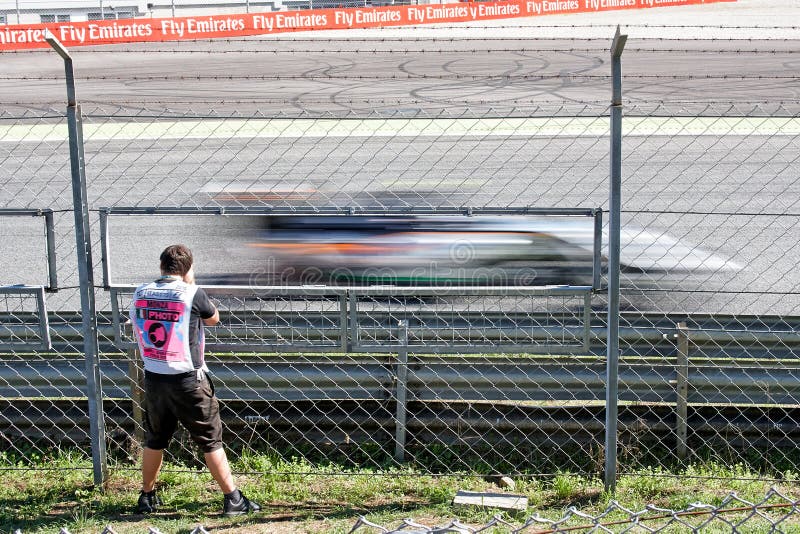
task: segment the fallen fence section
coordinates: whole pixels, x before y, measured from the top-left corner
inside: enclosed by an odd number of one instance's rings
[[[361,532],[389,534],[430,534],[448,532],[466,534],[482,532],[544,534],[556,534],[598,532],[629,532],[633,530],[652,533],[686,531],[684,532],[745,533],[757,531],[785,532],[800,513],[800,502],[772,488],[761,501],[753,502],[743,499],[733,491],[718,505],[694,503],[681,510],[674,510],[648,505],[642,510],[632,510],[613,500],[605,510],[596,514],[585,513],[574,507],[569,507],[560,518],[551,519],[535,514],[521,524],[507,520],[499,514],[486,524],[472,525],[456,520],[440,526],[429,526],[407,519],[395,527],[386,526],[372,522],[362,516],[348,533]]]

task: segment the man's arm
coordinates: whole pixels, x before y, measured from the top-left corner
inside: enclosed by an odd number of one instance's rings
[[[220,322],[219,312],[215,305],[209,300],[207,295],[202,288],[198,288],[192,303],[193,312],[198,314],[204,325],[209,326],[214,326]]]
[[[205,326],[213,326],[219,323],[220,319],[219,317],[219,313],[218,309],[214,306],[214,313],[212,317],[203,319],[202,320]]]

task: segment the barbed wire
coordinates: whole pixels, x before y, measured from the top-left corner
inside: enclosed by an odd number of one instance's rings
[[[407,73],[387,75],[333,75],[329,74],[297,75],[190,75],[138,76],[121,77],[117,76],[84,76],[79,79],[86,81],[162,81],[181,80],[204,81],[249,81],[253,80],[264,81],[293,80],[329,80],[333,79],[350,80],[396,80],[423,79],[462,80],[504,79],[541,80],[570,79],[607,81],[612,77],[608,75],[564,74],[542,75],[524,74],[516,75],[500,74],[496,75],[484,74],[477,75],[469,74],[416,74]],[[722,74],[690,75],[651,75],[629,74],[622,79],[664,80],[796,80],[796,76]],[[9,76],[0,78],[0,82],[7,81],[63,81],[57,76]]]
[[[210,99],[206,98],[160,99],[139,100],[126,98],[124,104],[86,98],[80,101],[85,105],[90,104],[100,106],[112,104],[116,108],[134,108],[140,111],[152,111],[152,105],[174,104],[252,104],[256,103],[291,104],[296,103],[285,98],[252,98],[242,99]],[[777,108],[796,105],[797,101],[775,100],[716,100],[712,102],[697,100],[654,100],[628,98],[633,108],[625,114],[630,117],[639,116],[634,114],[637,108],[644,106],[703,106],[710,109],[717,109],[721,107],[772,106]],[[311,104],[352,103],[399,105],[430,104],[430,100],[399,97],[395,99],[375,98],[315,98],[310,96],[302,99],[303,103]],[[503,107],[516,104],[546,108],[554,105],[563,107],[565,100],[546,100],[536,96],[534,100],[511,99],[502,102],[471,99],[448,98],[447,102],[451,104],[485,105],[490,104]],[[10,114],[5,110],[0,110],[0,120],[18,120],[27,118],[46,119],[63,119],[65,114],[45,109],[51,115],[38,115],[27,117]],[[53,105],[52,101],[38,101],[27,99],[23,101],[4,101],[5,104],[22,106],[37,105]],[[588,100],[580,100],[576,105],[583,107],[608,106],[608,99]],[[785,113],[792,118],[798,113]],[[142,110],[137,106],[148,106]],[[636,211],[624,210],[631,214]],[[118,113],[113,117],[122,117]],[[192,112],[188,110],[187,117]],[[207,111],[201,115],[207,116]]]
[[[788,213],[766,212],[736,212],[714,211],[701,211],[691,210],[687,211],[667,210],[629,210],[623,209],[621,213],[638,214],[662,214],[701,215],[736,216],[743,216],[754,217],[758,216],[781,217],[786,217],[793,218],[800,217],[800,213]]]
[[[475,42],[475,37],[379,37],[311,38],[295,37],[295,32],[279,35],[256,35],[237,38],[204,39],[156,40],[146,44],[163,44],[168,43],[176,47],[201,44],[205,46],[214,46],[222,44],[251,44],[255,41],[283,43],[366,43]],[[399,29],[416,30],[468,30],[485,31],[488,27],[493,30],[582,29],[616,28],[616,25],[505,25],[479,26],[463,25],[433,26],[432,25],[371,28],[367,30],[377,32],[386,32]],[[239,53],[266,52],[262,49],[227,51],[203,51],[179,49],[150,49],[146,48],[120,49],[119,46],[132,44],[143,45],[138,41],[119,40],[114,47],[85,49],[77,48],[72,52],[77,54],[120,53],[141,53],[144,49],[149,53],[173,53],[177,52],[198,53]],[[730,26],[682,25],[623,25],[626,30],[639,28],[654,29],[718,29],[741,30],[799,30],[799,26]],[[482,37],[480,42],[494,42],[515,41],[534,42],[559,41],[608,43],[608,37],[587,37],[559,36],[537,37]],[[696,36],[692,42],[766,42],[773,43],[778,42],[789,43],[795,38],[707,37]],[[666,37],[642,37],[636,41],[659,42],[681,42],[681,39]],[[13,50],[1,52],[5,54],[50,54],[47,50]],[[570,51],[572,48],[547,48],[540,51]],[[774,53],[797,53],[797,50],[775,50]],[[639,49],[629,47],[626,51],[651,51],[648,49]],[[720,50],[703,50],[697,49],[693,52],[716,52]],[[665,51],[680,52],[685,50],[677,48]]]
[[[104,54],[141,54],[144,50],[149,54],[202,54],[211,55],[269,53],[276,55],[307,54],[339,54],[344,53],[365,54],[404,53],[427,54],[440,54],[457,52],[514,53],[607,53],[608,38],[534,37],[489,37],[478,39],[471,37],[420,37],[408,38],[380,37],[364,38],[347,38],[326,40],[297,38],[277,40],[261,40],[262,46],[231,49],[220,48],[224,45],[254,44],[254,40],[240,40],[228,39],[214,40],[154,41],[159,44],[169,44],[170,48],[147,48],[146,44],[123,41],[115,46],[89,49],[75,48],[74,53],[87,55]],[[728,47],[704,48],[637,46],[627,46],[626,54],[635,53],[723,53],[727,52],[777,55],[781,54],[794,55],[800,51],[792,47],[786,48],[775,47],[775,43],[790,43],[797,40],[788,38],[767,40],[742,38],[696,38],[692,42],[732,44]],[[472,44],[468,49],[437,49],[433,48],[409,49],[408,45],[421,44]],[[404,48],[391,48],[383,50],[375,48],[334,48],[338,46],[356,43],[374,45],[403,44]],[[525,43],[524,47],[490,48],[476,47],[474,43]],[[553,42],[598,43],[598,47],[580,46],[536,46],[536,43],[551,43]],[[318,44],[319,48],[265,48],[269,44],[288,44]],[[669,38],[641,38],[635,42],[654,43],[681,43],[681,40]],[[758,42],[770,43],[773,48],[734,48],[743,42],[751,43]],[[47,53],[42,51],[12,50],[4,54],[16,54]],[[138,44],[137,48],[118,48],[124,44]],[[201,48],[186,48],[190,45],[201,45]]]
[[[682,289],[678,290],[674,289],[652,288],[643,288],[632,286],[624,286],[623,289],[635,289],[640,292],[645,293],[652,293],[675,292],[685,294],[708,294],[745,295],[762,295],[785,296],[793,296],[800,295],[800,292],[794,291],[779,291],[759,290],[755,291],[745,290],[733,290],[715,289],[711,290],[691,289]]]
[[[205,50],[179,49],[159,49],[145,50],[149,54],[190,54],[194,55],[203,54],[207,55],[230,54],[262,54],[285,55],[310,54],[353,54],[366,55],[395,54],[399,53],[424,55],[429,54],[478,53],[598,53],[608,54],[607,48],[565,47],[477,48],[473,47],[468,49],[428,49],[424,48],[414,49],[404,48],[380,49],[348,48],[267,49]],[[683,53],[687,54],[712,53],[765,54],[776,55],[780,54],[793,55],[800,53],[800,50],[787,49],[697,48],[654,48],[628,47],[625,53],[668,53],[672,54]],[[105,49],[92,51],[92,53],[135,54],[141,54],[142,50],[129,49],[119,50],[110,50]],[[508,41],[519,41],[519,39],[508,39]],[[409,41],[401,41],[407,46]]]

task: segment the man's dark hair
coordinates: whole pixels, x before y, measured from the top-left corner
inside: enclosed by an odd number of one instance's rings
[[[191,250],[183,244],[176,244],[168,247],[160,254],[160,266],[162,273],[167,274],[184,276],[191,268],[193,264],[193,258]]]

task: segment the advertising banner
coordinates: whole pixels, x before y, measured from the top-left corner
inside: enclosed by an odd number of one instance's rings
[[[506,0],[493,2],[472,2],[373,7],[318,9],[293,11],[166,18],[145,18],[25,25],[0,25],[0,51],[20,50],[47,47],[44,34],[48,28],[66,47],[129,43],[228,38],[302,31],[357,29],[444,23],[458,23],[535,16],[680,6],[721,2],[733,2],[737,0]]]

